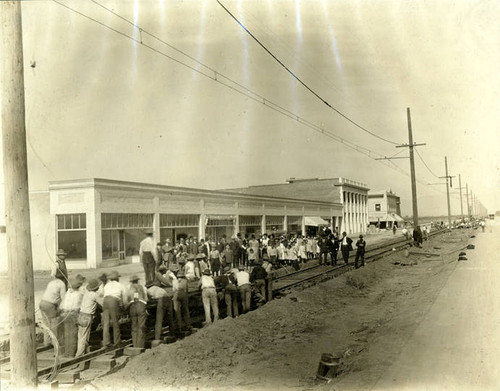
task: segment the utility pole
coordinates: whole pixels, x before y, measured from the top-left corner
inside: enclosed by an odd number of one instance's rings
[[[467,210],[467,214],[470,219],[470,213],[469,198],[468,185],[466,182],[466,196]]]
[[[459,173],[459,183],[460,199],[461,217],[462,224],[464,221],[463,208],[462,191],[461,179],[461,175]]]
[[[0,1],[1,45],[1,59],[0,78],[2,105],[1,112],[5,193],[7,251],[10,282],[9,298],[10,310],[10,351],[11,383],[14,389],[33,389],[37,387],[37,371],[35,333],[34,288],[30,223],[25,118],[21,1]]]
[[[446,178],[446,184],[447,200],[448,220],[449,227],[451,228],[452,224],[451,223],[451,211],[450,200],[449,187],[452,187],[452,180],[453,176],[448,175],[447,157],[445,155],[445,176],[439,178]]]
[[[411,121],[410,108],[407,108],[408,134],[409,140],[408,144],[397,145],[396,148],[409,147],[410,170],[411,178],[412,198],[413,224],[415,229],[418,225],[418,209],[417,200],[416,177],[415,173],[414,152],[414,147],[423,145],[427,145],[424,143],[418,144],[413,142],[412,128]]]
[[[471,205],[470,209],[471,207],[471,217],[475,216],[474,215],[474,196],[472,190],[470,192]]]

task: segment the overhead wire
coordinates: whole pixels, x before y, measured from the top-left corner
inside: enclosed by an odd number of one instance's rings
[[[416,148],[414,148],[419,158],[430,173],[435,177],[439,179],[440,177],[433,172],[429,167],[423,158],[418,151],[418,149]]]
[[[305,88],[317,98],[324,104],[353,125],[374,137],[393,145],[397,145],[399,144],[381,136],[367,129],[333,106],[323,98],[316,92],[310,87],[269,50],[255,35],[250,32],[246,26],[241,22],[218,0],[217,3],[240,25],[250,36],[253,39],[282,67]]]
[[[97,24],[133,41],[154,52],[205,77],[222,85],[231,90],[267,107],[268,108],[285,116],[313,130],[342,144],[348,148],[364,155],[408,177],[408,173],[392,161],[376,160],[385,156],[368,148],[361,146],[341,137],[329,130],[315,124],[280,105],[253,91],[247,87],[228,77],[165,41],[112,10],[104,6],[95,0],[90,1],[138,29],[142,32],[179,53],[185,56],[203,67],[213,73],[213,75],[207,74],[196,68],[159,50],[143,41],[112,27],[57,0],[52,0],[53,2]],[[418,179],[416,180],[423,185],[430,184]]]
[[[55,3],[95,23],[139,44],[148,49],[194,71],[199,74],[257,102],[291,119],[344,145],[349,148],[365,155],[374,160],[382,155],[368,148],[363,147],[337,135],[331,131],[325,129],[311,122],[306,119],[259,94],[219,72],[180,50],[169,44],[155,35],[148,32],[136,24],[94,0],[90,1],[111,13],[112,13],[141,31],[194,61],[214,73],[214,75],[207,74],[198,69],[163,52],[139,39],[114,28],[57,0],[51,0]],[[380,163],[385,165],[398,171],[404,175],[408,175],[406,172],[396,165],[390,163],[379,161]],[[225,82],[221,79],[228,80]]]

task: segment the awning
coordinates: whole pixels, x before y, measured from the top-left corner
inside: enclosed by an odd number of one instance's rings
[[[320,217],[317,217],[313,216],[311,217],[305,217],[305,225],[308,226],[328,226],[329,224],[329,223]]]
[[[393,221],[400,222],[404,221],[404,219],[398,215],[394,213],[390,213],[392,214],[387,214],[387,221]]]

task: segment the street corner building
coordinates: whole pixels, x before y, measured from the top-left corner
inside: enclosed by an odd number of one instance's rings
[[[395,226],[397,227],[404,223],[404,220],[401,216],[401,206],[400,197],[390,190],[388,191],[383,190],[381,191],[369,191],[368,196],[368,210],[369,224],[377,227],[381,229],[391,229]]]
[[[93,178],[49,182],[49,191],[30,194],[31,225],[34,269],[39,270],[50,269],[55,251],[60,248],[67,252],[68,269],[95,268],[115,266],[119,264],[139,262],[139,245],[146,230],[152,230],[155,241],[162,242],[169,237],[173,241],[190,236],[216,240],[224,235],[229,238],[239,233],[256,235],[284,232],[303,234],[315,234],[322,225],[352,234],[365,232],[369,222],[368,213],[368,187],[364,184],[343,178],[323,179],[290,179],[284,184],[253,186],[241,189],[209,190]],[[7,270],[7,252],[2,252],[0,263],[2,269]]]

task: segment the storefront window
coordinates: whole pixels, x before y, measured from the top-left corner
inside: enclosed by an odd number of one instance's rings
[[[57,215],[57,234],[58,248],[63,249],[67,254],[67,260],[78,259],[87,259],[86,236],[86,214],[65,214],[63,215]]]
[[[122,260],[128,257],[135,256],[139,254],[140,241],[145,238],[145,229],[152,229],[153,225],[153,214],[128,214],[104,213],[101,215],[102,235],[102,255],[103,259],[118,259]]]

